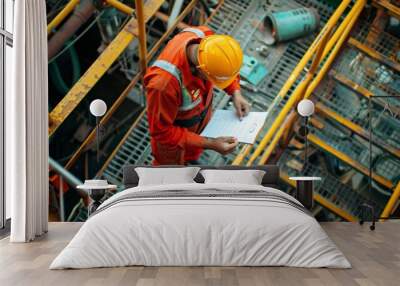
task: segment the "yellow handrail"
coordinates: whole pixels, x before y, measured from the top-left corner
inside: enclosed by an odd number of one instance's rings
[[[279,127],[291,109],[304,93],[304,98],[309,97],[329,68],[339,50],[361,12],[365,4],[366,0],[359,0],[357,2],[328,42],[322,54],[323,59],[329,52],[332,47],[333,49],[317,76],[311,81],[313,74],[307,74],[305,79],[297,87],[273,123],[271,127],[259,144],[247,163],[247,165],[251,165],[270,141],[275,132]],[[332,27],[325,30],[329,31]],[[337,41],[336,45],[333,47],[336,41]]]
[[[146,58],[147,54],[147,45],[145,24],[144,17],[143,0],[135,0],[135,5],[137,17],[139,42],[139,59],[141,70],[142,74],[143,72],[143,76],[146,71],[147,67],[147,62]]]
[[[124,13],[128,15],[133,15],[135,10],[127,5],[117,0],[106,0],[105,2],[111,6]]]
[[[274,138],[265,150],[259,161],[259,165],[265,164],[274,150],[279,141],[283,134],[288,128],[292,123],[294,118],[298,117],[296,113],[292,111],[278,130],[275,137]]]
[[[399,181],[385,207],[381,215],[382,218],[388,218],[391,214],[395,206],[399,199],[400,195],[400,181]]]
[[[70,0],[70,1],[60,12],[48,25],[47,27],[47,31],[48,35],[52,32],[54,28],[55,28],[72,12],[78,4],[79,4],[80,0]]]

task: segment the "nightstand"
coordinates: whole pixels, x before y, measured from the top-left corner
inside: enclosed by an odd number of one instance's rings
[[[85,184],[77,186],[78,189],[82,189],[87,190],[90,198],[91,198],[91,202],[88,208],[88,216],[89,216],[100,206],[101,202],[101,200],[104,196],[107,190],[117,189],[117,185],[111,185],[105,180],[85,180]]]
[[[319,181],[322,179],[319,177],[310,177],[305,176],[301,177],[291,177],[288,179],[296,181],[296,196],[297,200],[301,202],[308,210],[311,210],[313,206],[313,182],[315,181]]]

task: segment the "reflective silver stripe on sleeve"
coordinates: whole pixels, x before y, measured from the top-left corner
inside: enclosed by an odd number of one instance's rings
[[[191,32],[197,35],[198,37],[203,38],[205,37],[205,33],[202,30],[194,28],[186,28],[181,31],[182,32]]]
[[[180,86],[182,86],[182,78],[180,70],[173,64],[164,60],[156,60],[152,65],[152,66],[160,68],[166,71],[175,77],[178,81]]]
[[[192,109],[197,106],[197,105],[201,103],[202,99],[200,97],[194,101],[190,104],[188,105],[184,105],[180,107],[179,108],[180,111],[187,111]]]

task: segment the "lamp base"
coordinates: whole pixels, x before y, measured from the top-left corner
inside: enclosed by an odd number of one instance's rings
[[[104,196],[106,192],[106,189],[90,189],[89,192],[89,196],[91,199],[91,201],[88,208],[88,216],[89,216],[97,210],[97,209],[101,204],[101,200]]]

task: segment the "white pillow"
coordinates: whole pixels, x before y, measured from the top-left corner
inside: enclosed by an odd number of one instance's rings
[[[265,174],[265,171],[259,170],[224,170],[206,169],[199,172],[204,178],[206,184],[211,183],[229,183],[242,184],[257,185],[261,185],[263,178]]]
[[[195,183],[194,179],[201,168],[197,167],[190,167],[168,168],[164,168],[160,167],[154,168],[138,167],[134,169],[138,175],[139,179],[138,186],[158,185],[173,184]]]

